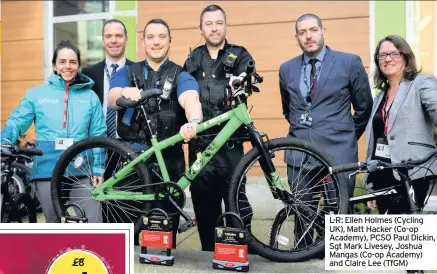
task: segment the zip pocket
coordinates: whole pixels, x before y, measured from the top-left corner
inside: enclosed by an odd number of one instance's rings
[[[429,144],[414,142],[408,142],[409,145],[414,145],[421,146],[429,148],[435,149],[435,146],[429,145]]]

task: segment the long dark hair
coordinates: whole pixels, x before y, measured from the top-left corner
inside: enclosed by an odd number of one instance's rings
[[[403,78],[410,81],[414,80],[417,75],[420,71],[417,69],[415,56],[411,48],[407,42],[401,37],[396,35],[390,35],[380,40],[375,50],[374,56],[373,56],[376,67],[377,68],[374,74],[374,80],[375,88],[380,89],[384,89],[388,87],[388,81],[386,77],[382,72],[379,66],[378,54],[382,43],[386,41],[393,43],[394,45],[401,54],[405,62],[405,68],[403,74]]]

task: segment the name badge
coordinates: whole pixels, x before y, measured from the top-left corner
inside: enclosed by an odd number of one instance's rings
[[[55,141],[55,150],[65,150],[73,144],[73,138],[56,138]]]
[[[378,138],[377,141],[376,145],[375,156],[380,158],[383,159],[390,159],[390,155],[389,146],[387,140],[383,138]]]
[[[300,124],[303,124],[308,126],[312,126],[312,117],[307,114],[309,113],[305,113],[301,115],[300,120]]]

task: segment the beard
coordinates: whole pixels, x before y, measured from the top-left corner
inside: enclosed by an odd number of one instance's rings
[[[302,51],[307,55],[312,57],[322,49],[324,45],[324,39],[323,34],[320,39],[320,41],[316,42],[316,47],[311,49],[306,49],[304,43],[301,43],[299,40],[299,45]]]
[[[210,37],[205,37],[206,44],[209,46],[213,47],[217,47],[221,45],[225,41],[226,33],[224,33],[224,34],[219,41],[220,42],[214,42],[210,39],[208,38]]]

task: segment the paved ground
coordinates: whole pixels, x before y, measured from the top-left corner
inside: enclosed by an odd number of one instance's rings
[[[172,253],[175,257],[175,262],[173,266],[160,266],[140,264],[138,261],[138,256],[140,252],[139,248],[136,248],[135,253],[135,273],[232,273],[228,271],[216,270],[212,268],[213,253],[200,251],[200,244],[197,232],[197,229],[194,228],[183,234],[178,235],[177,245],[177,249]],[[256,273],[326,273],[323,260],[311,260],[307,262],[299,263],[274,263],[256,255],[249,255],[250,268],[249,272]]]
[[[134,260],[135,264],[134,269],[137,274],[148,273],[231,273],[233,272],[218,270],[212,268],[213,252],[201,252],[200,243],[196,227],[186,232],[178,235],[177,242],[177,249],[171,252],[175,257],[175,262],[173,266],[166,266],[148,265],[139,263],[140,248],[135,246],[135,256]],[[382,271],[378,272],[374,271],[326,271],[324,266],[325,260],[313,259],[305,262],[297,263],[280,263],[272,262],[256,255],[249,255],[250,268],[249,273],[397,273],[392,271]],[[41,212],[38,216],[38,222],[44,222],[44,217]]]
[[[216,270],[212,268],[213,252],[201,252],[200,243],[196,227],[186,232],[178,235],[177,242],[177,249],[172,252],[175,257],[175,262],[173,266],[161,266],[141,264],[138,259],[140,252],[139,246],[135,248],[135,273],[233,273],[228,271]],[[277,263],[269,261],[257,255],[249,255],[250,268],[249,272],[256,273],[397,273],[392,271],[382,271],[378,272],[374,271],[326,271],[324,266],[325,260],[315,259],[299,263]],[[259,188],[257,183],[253,182],[251,186],[246,190],[251,192],[251,197],[263,194],[263,188]],[[190,192],[186,190],[187,200],[186,205],[184,209],[189,215],[193,215]],[[38,222],[44,222],[44,218],[41,213],[38,217]],[[261,235],[265,234],[264,230],[260,230]],[[255,226],[262,229],[262,224]]]

